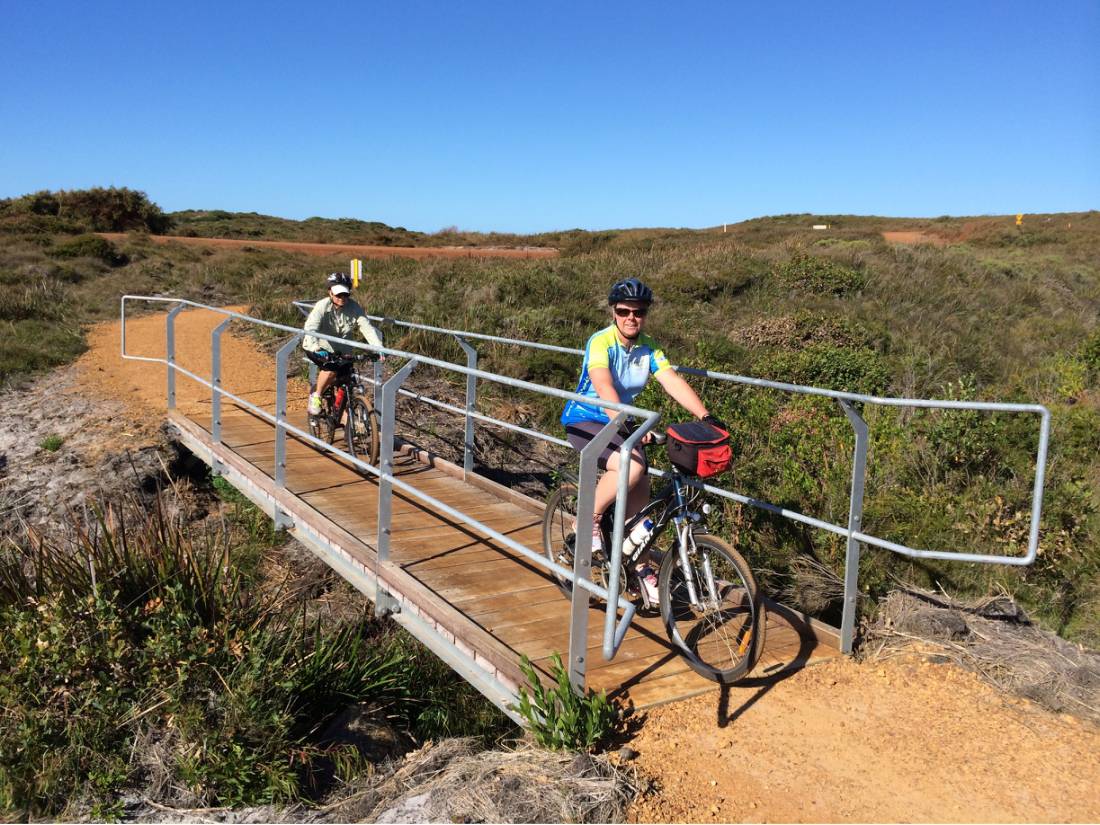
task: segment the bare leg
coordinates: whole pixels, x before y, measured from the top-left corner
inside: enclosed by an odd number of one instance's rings
[[[649,481],[641,460],[640,452],[635,450],[630,465],[628,482],[627,519],[638,511],[649,501]],[[617,495],[619,474],[619,455],[616,453],[609,458],[607,464],[608,468],[597,484],[594,511],[597,516],[605,512],[613,505]]]
[[[324,391],[332,384],[336,377],[336,373],[331,370],[322,370],[318,372],[317,383],[315,391],[317,395],[323,395]]]

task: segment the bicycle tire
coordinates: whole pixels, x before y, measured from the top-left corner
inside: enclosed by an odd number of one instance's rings
[[[322,413],[316,416],[307,414],[308,428],[311,435],[333,445],[335,436],[335,427],[333,423],[331,395],[326,394],[322,399]]]
[[[699,609],[691,604],[681,565],[679,546],[672,546],[662,559],[658,583],[662,620],[669,638],[694,671],[719,684],[733,684],[749,674],[763,650],[766,636],[766,614],[750,567],[741,555],[723,539],[707,534],[694,535],[695,548],[687,554],[698,589],[703,579],[703,559],[709,560],[719,591],[719,602]]]
[[[570,539],[575,537],[572,527],[576,513],[577,485],[567,481],[562,483],[549,494],[546,501],[543,522],[543,545],[544,553],[548,559],[570,570],[574,570],[574,556]],[[601,552],[594,552],[591,566],[593,583],[607,588],[607,561]],[[568,598],[572,597],[573,586],[570,580],[549,571],[550,575],[561,592]],[[626,576],[624,568],[620,573],[620,595],[626,592]]]
[[[377,466],[380,449],[380,442],[377,421],[372,405],[362,398],[356,397],[348,410],[345,436],[349,453],[353,456],[373,466]]]

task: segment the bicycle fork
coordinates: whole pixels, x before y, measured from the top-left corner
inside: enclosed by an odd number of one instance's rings
[[[690,556],[698,553],[690,518],[682,517],[677,525],[679,554],[681,567],[683,572],[690,603],[696,607],[700,607],[699,591],[701,587],[695,580],[695,566],[690,563]],[[719,596],[708,553],[703,552],[702,557],[702,572],[707,595],[711,603],[716,607],[719,603]]]

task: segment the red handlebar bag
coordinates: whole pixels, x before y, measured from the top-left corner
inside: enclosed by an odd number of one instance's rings
[[[732,457],[728,432],[703,421],[672,424],[667,430],[668,437],[667,450],[670,461],[684,474],[702,478],[707,478],[723,472],[730,467]]]

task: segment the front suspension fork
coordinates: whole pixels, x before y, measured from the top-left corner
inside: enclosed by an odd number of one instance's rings
[[[688,519],[684,518],[677,525],[678,541],[680,562],[688,592],[690,602],[695,608],[700,606],[697,583],[695,581],[695,566],[690,563],[690,555],[697,552],[693,530]],[[702,554],[702,571],[705,578],[706,589],[712,603],[718,605],[718,596],[716,586],[708,554]]]

